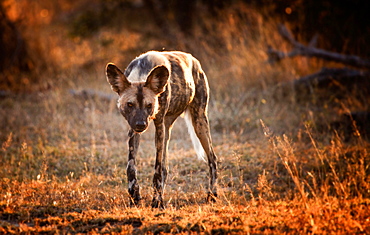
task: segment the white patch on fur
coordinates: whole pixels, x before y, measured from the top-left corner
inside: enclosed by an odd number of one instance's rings
[[[137,67],[135,67],[131,72],[128,77],[127,80],[132,83],[133,82],[145,82],[147,78],[147,76],[145,75],[139,76],[140,72],[139,68]],[[138,65],[140,62],[139,60]]]
[[[205,159],[205,152],[202,146],[200,141],[195,132],[194,127],[192,122],[192,118],[190,113],[187,109],[184,113],[184,119],[188,128],[188,132],[190,136],[195,150],[199,160],[207,161]]]

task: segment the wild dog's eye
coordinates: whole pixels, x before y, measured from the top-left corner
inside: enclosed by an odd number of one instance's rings
[[[135,105],[131,102],[128,102],[127,105],[127,107],[131,107],[130,108],[134,106]]]
[[[148,103],[146,107],[149,109],[153,108],[152,107],[152,104],[150,103],[149,105]]]

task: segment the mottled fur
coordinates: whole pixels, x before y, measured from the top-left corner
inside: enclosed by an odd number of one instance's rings
[[[217,171],[217,158],[213,150],[207,114],[207,110],[209,98],[209,89],[207,79],[198,60],[189,54],[177,51],[167,52],[150,51],[134,59],[123,72],[113,64],[109,63],[106,68],[107,79],[113,90],[119,95],[118,102],[118,108],[130,125],[129,138],[129,151],[127,173],[129,185],[128,189],[134,203],[138,203],[140,199],[139,185],[137,181],[135,161],[141,133],[146,130],[152,119],[156,128],[156,154],[155,171],[153,180],[154,194],[152,207],[163,207],[163,192],[167,176],[167,153],[172,125],[179,116],[184,113],[191,137],[197,153],[201,158],[205,153],[209,165],[210,179],[208,198],[213,200],[217,195],[216,191]]]

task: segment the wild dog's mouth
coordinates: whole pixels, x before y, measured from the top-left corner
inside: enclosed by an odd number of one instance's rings
[[[147,128],[148,127],[140,128],[136,128],[138,127],[134,128],[134,130],[136,133],[140,133],[144,132]]]
[[[137,122],[135,126],[133,127],[132,127],[135,132],[140,133],[144,132],[148,127],[148,126],[146,122]]]

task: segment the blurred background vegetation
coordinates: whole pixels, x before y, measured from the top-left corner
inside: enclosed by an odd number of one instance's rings
[[[100,70],[101,62],[112,61],[119,62],[123,66],[135,56],[148,50],[182,50],[190,52],[199,57],[208,71],[216,70],[212,77],[221,77],[229,85],[231,80],[265,81],[273,79],[249,76],[248,67],[253,67],[250,60],[263,61],[267,46],[272,45],[284,50],[285,46],[276,34],[276,25],[280,23],[287,24],[298,40],[306,44],[315,34],[319,35],[317,47],[342,53],[359,55],[366,58],[369,54],[370,20],[367,16],[367,2],[359,0],[353,1],[307,1],[293,0],[285,1],[265,0],[261,1],[247,0],[224,1],[220,0],[191,0],[187,1],[173,0],[169,1],[143,0],[43,1],[2,0],[0,7],[0,65],[1,77],[0,90],[33,90],[35,85],[41,85],[38,89],[47,88],[56,82],[58,72],[76,68]],[[54,78],[48,81],[41,81],[45,73],[53,74]],[[295,68],[299,72],[286,80],[308,72]],[[252,60],[247,57],[257,57]]]

